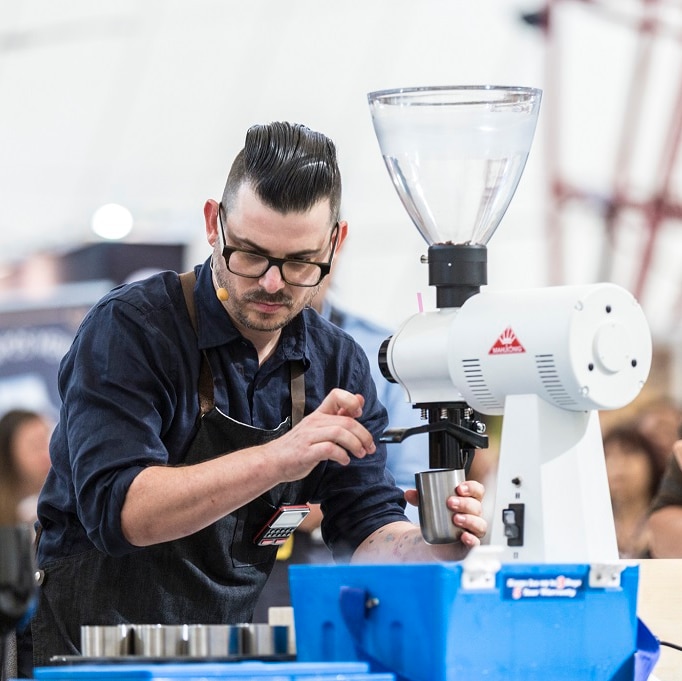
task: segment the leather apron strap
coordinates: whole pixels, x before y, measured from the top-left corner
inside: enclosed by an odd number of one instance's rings
[[[214,405],[214,393],[213,378],[209,363],[204,351],[202,353],[200,372],[198,386],[198,395],[201,415],[204,415],[213,409]],[[190,271],[179,275],[182,288],[191,323],[198,337],[196,309],[194,303],[193,289],[196,282],[196,276],[194,272]]]
[[[304,416],[305,404],[305,382],[302,362],[290,362],[290,389],[292,404],[291,421],[292,419],[292,427],[299,423]]]

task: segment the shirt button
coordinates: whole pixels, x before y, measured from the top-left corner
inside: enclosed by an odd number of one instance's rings
[[[44,570],[40,569],[34,572],[34,580],[37,585],[42,585],[44,581],[45,575]]]

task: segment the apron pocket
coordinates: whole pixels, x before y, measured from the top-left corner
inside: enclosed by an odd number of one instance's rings
[[[232,563],[235,568],[272,563],[277,552],[277,546],[259,546],[253,541],[256,535],[272,516],[277,508],[260,497],[239,509],[233,514],[236,520],[232,539],[231,554]]]

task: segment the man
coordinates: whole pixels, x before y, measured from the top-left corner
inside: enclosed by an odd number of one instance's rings
[[[403,493],[385,472],[385,448],[374,441],[387,425],[386,412],[377,399],[366,356],[352,338],[308,308],[347,232],[347,223],[339,220],[341,185],[334,144],[327,138],[300,125],[275,123],[251,128],[229,174],[221,203],[206,201],[203,214],[212,256],[189,277],[167,272],[113,290],[88,313],[62,363],[59,384],[63,405],[51,447],[53,466],[40,499],[38,561],[42,583],[37,612],[32,623],[35,666],[46,664],[52,655],[77,654],[81,624],[150,623],[235,623],[249,621],[257,596],[275,560],[276,547],[258,545],[259,533],[280,506],[321,502],[324,538],[337,560],[368,561],[458,559],[479,542],[487,527],[481,516],[482,485],[470,481],[448,500],[455,524],[465,530],[456,544],[434,547],[424,544],[418,527],[406,521]]]

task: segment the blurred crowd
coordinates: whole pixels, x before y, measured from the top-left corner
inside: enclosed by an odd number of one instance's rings
[[[675,489],[671,482],[679,473],[679,465],[674,453],[682,444],[682,409],[670,397],[657,397],[628,413],[628,417],[603,426],[604,453],[620,558],[682,557],[682,520],[678,532],[680,539],[675,539],[676,529],[660,522],[656,517],[662,512],[682,513],[682,484]]]

